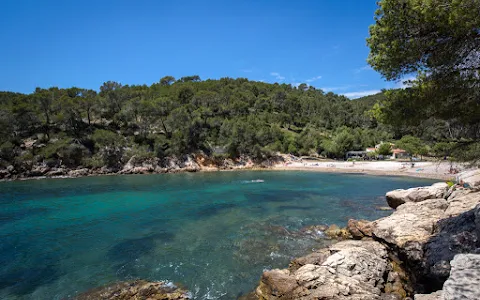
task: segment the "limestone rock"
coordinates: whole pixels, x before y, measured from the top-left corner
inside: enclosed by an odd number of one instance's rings
[[[349,238],[350,236],[350,234],[346,228],[341,228],[334,224],[332,225],[331,225],[324,231],[325,235],[331,238],[344,239]]]
[[[446,199],[448,200],[446,201],[450,201],[456,198],[463,196],[472,192],[474,192],[470,189],[469,189],[457,186],[452,186],[450,190],[452,190],[451,191]]]
[[[434,234],[424,247],[424,255],[422,267],[424,272],[428,277],[427,283],[431,286],[435,286],[439,289],[448,277],[450,272],[450,262],[456,254],[463,253],[475,252],[479,242],[476,232],[475,219],[474,210],[469,210],[457,216],[443,219],[436,224]]]
[[[441,289],[443,283],[448,277],[450,270],[450,262],[456,254],[463,253],[480,252],[480,240],[477,231],[475,216],[475,207],[480,201],[480,192],[474,192],[448,200],[440,199],[431,199],[416,203],[411,201],[402,205],[391,215],[373,222],[373,234],[375,238],[394,246],[401,256],[405,258],[408,265],[418,284],[425,284],[434,289]]]
[[[72,177],[76,177],[87,176],[90,172],[91,171],[87,168],[80,168],[82,169],[78,169],[69,171],[68,175]]]
[[[414,296],[414,300],[443,300],[443,294],[442,290],[440,290],[430,294],[417,294]]]
[[[10,176],[10,172],[6,169],[0,169],[0,179],[7,178]]]
[[[453,198],[451,196],[448,200],[448,207],[445,213],[448,216],[455,216],[475,208],[480,202],[480,192],[471,192],[461,195],[461,194]]]
[[[330,256],[330,252],[327,247],[327,249],[322,249],[314,252],[302,257],[294,259],[289,265],[289,270],[291,271],[295,271],[299,269],[301,267],[308,264],[320,265]]]
[[[359,241],[350,240],[337,243],[328,248],[330,255],[320,264],[306,264],[293,271],[285,270],[274,270],[264,272],[261,282],[256,292],[259,299],[323,299],[328,300],[353,299],[358,300],[383,299],[384,279],[389,270],[387,250],[382,244],[371,240],[365,240]]]
[[[473,188],[475,189],[480,188],[480,169],[476,169],[474,170],[467,171],[459,174],[456,179],[458,184],[469,186],[467,187]]]
[[[443,199],[432,199],[417,203],[411,202],[402,205],[391,215],[373,222],[373,232],[374,236],[383,240],[390,244],[393,244],[400,248],[405,248],[414,252],[421,251],[422,246],[432,235],[436,222],[445,216],[444,211],[447,207],[447,202]],[[421,255],[421,253],[410,253],[414,256]]]
[[[44,176],[46,173],[50,171],[50,167],[46,166],[37,166],[33,168],[32,169],[29,174],[29,176]]]
[[[49,171],[50,172],[45,173],[46,176],[62,176],[66,174],[66,170],[62,168],[54,168]]]
[[[296,279],[292,276],[288,270],[284,270],[274,269],[275,270],[266,271],[263,273],[261,281],[259,285],[256,290],[256,294],[262,299],[295,299],[293,294],[297,294],[302,289],[297,283]]]
[[[142,280],[134,280],[136,281],[121,282],[88,291],[79,295],[74,299],[79,300],[152,300],[156,299],[167,300],[183,300],[192,299],[191,294],[177,287],[170,283],[160,282],[150,282]]]
[[[347,225],[347,229],[351,235],[354,239],[361,239],[364,237],[372,237],[372,232],[373,228],[372,226],[372,222],[364,220],[358,220],[350,219]]]
[[[413,202],[420,202],[429,199],[434,199],[443,198],[449,188],[447,184],[442,182],[440,182],[427,187],[422,187],[406,189],[407,190],[399,189],[388,192],[386,195],[387,202],[391,208],[396,208],[404,203]]]
[[[445,300],[462,299],[480,299],[480,255],[476,254],[460,254],[455,256],[451,263],[452,268],[451,271],[450,276],[443,286],[443,296]]]

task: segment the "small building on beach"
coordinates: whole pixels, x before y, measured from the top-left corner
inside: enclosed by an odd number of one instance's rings
[[[353,158],[365,158],[367,155],[367,151],[349,151],[347,152],[346,153],[346,159]]]
[[[410,154],[405,150],[398,148],[394,148],[396,149],[392,149],[392,154],[391,158],[394,159],[398,159],[409,158],[410,156]]]

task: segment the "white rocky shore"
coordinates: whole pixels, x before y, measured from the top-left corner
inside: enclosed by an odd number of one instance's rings
[[[396,210],[389,216],[372,222],[361,220],[350,220],[347,228],[353,239],[343,241],[293,261],[288,269],[265,271],[253,298],[269,300],[290,299],[350,299],[354,300],[387,299],[480,299],[480,169],[457,175],[457,184],[450,187],[445,183],[437,183],[432,186],[405,190],[398,190],[387,193],[387,203]]]

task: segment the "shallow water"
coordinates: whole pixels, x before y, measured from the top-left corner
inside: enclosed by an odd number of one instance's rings
[[[256,172],[220,172],[212,173],[90,177],[75,179],[55,179],[0,183],[0,299],[64,299],[86,290],[116,281],[137,278],[152,280],[167,280],[181,283],[192,292],[196,299],[232,299],[254,288],[264,269],[286,267],[291,259],[326,244],[322,236],[304,236],[297,231],[302,227],[317,224],[337,224],[344,227],[349,218],[375,219],[390,214],[375,207],[386,205],[383,195],[389,190],[431,184],[433,180],[395,177],[382,177],[304,172]]]

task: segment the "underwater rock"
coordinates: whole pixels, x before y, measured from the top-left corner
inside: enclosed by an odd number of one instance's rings
[[[190,293],[177,287],[171,283],[163,282],[150,282],[143,280],[135,280],[133,281],[129,281],[116,283],[103,287],[94,289],[81,294],[74,298],[77,300],[152,300],[156,299],[167,300],[182,300],[193,299]]]
[[[346,228],[341,228],[334,224],[332,225],[331,225],[324,231],[325,235],[331,238],[338,239],[347,239],[351,237],[350,234]]]

